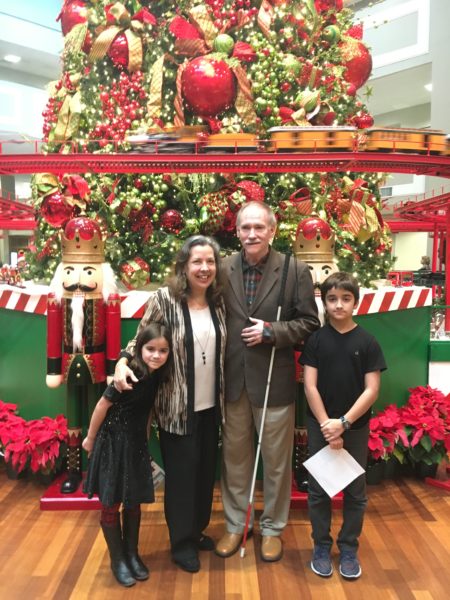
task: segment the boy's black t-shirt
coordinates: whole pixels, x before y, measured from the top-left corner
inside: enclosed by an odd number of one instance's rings
[[[365,374],[369,372],[382,371],[387,368],[381,348],[374,336],[370,334],[358,325],[350,331],[341,334],[329,324],[326,325],[312,334],[309,338],[300,359],[300,364],[317,368],[317,387],[329,417],[338,418],[347,412],[353,405],[365,388],[364,381]],[[356,428],[363,426],[369,421],[371,414],[370,408],[366,413],[359,418],[351,427]],[[314,416],[308,406],[308,415]]]

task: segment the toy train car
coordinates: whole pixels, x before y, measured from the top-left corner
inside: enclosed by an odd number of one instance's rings
[[[258,151],[258,141],[255,134],[239,133],[225,133],[223,134],[213,134],[209,135],[204,145],[201,146],[200,152],[209,154],[218,153],[252,153]]]
[[[284,127],[273,127],[268,130],[270,138],[266,149],[271,152],[294,152],[327,151],[345,150],[350,151],[354,150],[357,139],[357,129],[351,126],[345,127],[311,126],[288,126]]]
[[[374,127],[362,131],[350,126],[305,126],[288,126],[284,127],[274,127],[268,130],[270,137],[266,146],[267,151],[274,152],[326,152],[338,150],[342,151],[407,152],[423,154],[450,154],[450,136],[446,135],[443,131],[427,129],[406,129]]]
[[[381,128],[371,128],[366,131],[367,138],[364,145],[366,151],[404,152],[434,154],[448,154],[448,149],[446,135],[443,131],[428,129],[411,129]]]
[[[207,135],[204,126],[187,126],[163,131],[153,132],[143,135],[130,136],[128,140],[133,152],[178,154],[195,153],[219,154],[226,153],[284,152],[305,153],[342,151],[346,152],[394,152],[424,154],[439,154],[450,155],[450,136],[439,130],[425,129],[408,129],[377,127],[361,130],[351,126],[285,126],[273,127],[268,130],[269,139],[260,141],[254,133],[222,133]]]

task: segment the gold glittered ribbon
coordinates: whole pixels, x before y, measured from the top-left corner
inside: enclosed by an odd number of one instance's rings
[[[73,75],[69,75],[67,84],[63,84],[60,90],[55,95],[56,98],[62,100],[62,104],[59,111],[58,118],[55,128],[49,135],[49,141],[53,141],[57,142],[69,140],[77,130],[81,113],[82,102],[81,101],[81,93],[77,90],[81,77],[80,73]]]
[[[198,39],[178,39],[175,41],[174,48],[176,54],[183,56],[193,57],[206,54],[210,51],[210,49],[205,42],[205,40],[196,38]]]
[[[164,55],[158,58],[151,68],[150,73],[150,77],[149,98],[147,104],[147,113],[150,118],[157,118],[161,116],[162,102],[163,76],[163,68],[165,57]]]
[[[218,31],[204,5],[198,5],[189,10],[188,14],[192,22],[202,34],[206,43],[210,49],[213,45],[214,39],[217,37]]]
[[[237,80],[238,87],[235,105],[236,110],[246,125],[254,124],[257,116],[253,107],[253,97],[251,89],[251,84],[248,78],[245,69],[239,65],[231,68]]]
[[[260,7],[257,18],[257,22],[263,34],[267,39],[271,39],[271,30],[272,22],[274,18],[274,9],[268,0],[263,0]]]
[[[144,28],[143,23],[135,19],[131,19],[130,15],[122,3],[117,2],[109,9],[109,13],[113,15],[116,20],[117,24],[99,28],[97,29],[98,34],[92,45],[89,55],[89,61],[94,62],[103,58],[107,53],[112,44],[118,35],[122,33],[125,35],[128,46],[128,72],[134,72],[140,70],[142,66],[143,56],[143,48],[141,36]]]
[[[188,62],[186,61],[178,67],[176,79],[176,90],[177,90],[175,98],[174,103],[175,112],[174,123],[176,127],[180,127],[185,125],[185,121],[183,104],[182,93],[182,75],[188,64]]]

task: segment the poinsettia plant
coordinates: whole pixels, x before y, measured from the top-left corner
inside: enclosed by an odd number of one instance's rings
[[[422,462],[428,465],[439,464],[442,460],[447,459],[447,455],[450,450],[450,394],[446,396],[440,391],[429,386],[420,386],[409,389],[410,394],[407,404],[402,407],[390,405],[370,419],[369,447],[369,463],[388,459],[394,455],[402,464],[407,460],[413,465]]]
[[[17,405],[4,403],[0,399],[0,447],[4,456],[5,462],[10,463],[17,472],[22,472],[28,465],[33,473],[40,471],[46,474],[52,472],[58,467],[62,457],[61,448],[67,441],[67,420],[63,415],[59,415],[54,418],[46,417],[27,421],[17,414]]]
[[[369,428],[369,440],[368,444],[369,452],[369,462],[376,462],[382,460],[387,460],[394,456],[398,459],[400,463],[404,463],[405,454],[404,449],[409,447],[409,441],[402,422],[401,411],[395,404],[386,406],[385,409],[370,419]]]
[[[409,390],[410,394],[408,402],[401,410],[401,416],[409,443],[407,454],[408,458],[413,464],[422,462],[428,465],[439,464],[443,459],[448,460],[448,453],[450,449],[450,394],[446,396],[440,391],[429,386],[418,386]]]

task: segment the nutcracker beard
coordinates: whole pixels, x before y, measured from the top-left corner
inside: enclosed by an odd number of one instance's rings
[[[82,351],[83,345],[83,337],[84,315],[84,308],[85,298],[84,294],[78,293],[73,296],[71,304],[72,314],[71,320],[73,335],[72,341],[73,347],[73,352]]]

